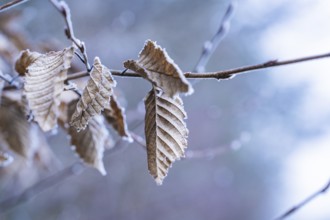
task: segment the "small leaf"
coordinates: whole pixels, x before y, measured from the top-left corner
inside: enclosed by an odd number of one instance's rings
[[[6,152],[4,152],[0,150],[0,167],[5,167],[11,164],[13,161],[14,160],[12,156]]]
[[[27,50],[22,53],[20,58],[16,61],[16,70],[21,74],[25,73],[25,77],[24,92],[34,119],[44,131],[48,131],[55,127],[57,123],[59,101],[59,97],[64,87],[64,82],[67,77],[67,71],[70,66],[74,51],[73,46],[57,52],[50,52],[46,54],[39,54],[35,52],[31,52]]]
[[[154,177],[157,184],[161,185],[163,180],[166,176],[171,165],[174,161],[184,157],[184,150],[187,146],[187,142],[188,130],[184,121],[183,120],[186,116],[181,98],[178,96],[173,99],[158,90],[154,87],[148,94],[145,99],[146,114],[145,117],[145,130],[147,150],[148,160],[148,167],[151,175]]]
[[[105,108],[104,113],[105,118],[109,124],[113,125],[112,126],[117,132],[121,137],[125,137],[127,140],[131,142],[132,140],[131,136],[129,133],[128,128],[127,130],[126,117],[124,111],[124,110],[119,104],[115,95],[112,95],[110,99],[110,104],[109,108]]]
[[[94,67],[90,74],[90,78],[83,92],[82,96],[78,102],[74,113],[72,116],[70,124],[76,128],[79,131],[83,129],[87,126],[88,122],[93,116],[100,115],[104,109],[106,105],[109,105],[110,97],[113,93],[113,89],[116,85],[116,82],[113,78],[109,69],[103,65],[101,63],[97,56],[94,61]]]
[[[9,149],[29,160],[31,160],[33,157],[37,147],[34,143],[34,139],[37,138],[32,134],[33,129],[33,125],[27,122],[24,110],[24,106],[16,102],[11,100],[3,96],[0,108],[0,133],[5,143]]]
[[[81,159],[86,163],[99,170],[102,175],[106,175],[106,173],[102,159],[103,159],[103,155],[105,148],[109,148],[113,145],[112,139],[106,127],[102,116],[96,116],[91,118],[88,124],[85,129],[79,132],[73,127],[69,127],[69,134],[71,137],[71,145],[75,146],[75,150]],[[72,101],[68,107],[68,112],[70,118],[75,109],[76,101]],[[106,146],[110,144],[111,146]]]
[[[168,55],[166,51],[159,46],[155,42],[148,40],[139,55],[139,59],[136,61],[132,60],[128,60],[124,62],[124,67],[134,71],[138,73],[143,77],[148,80],[154,85],[162,89],[164,93],[173,98],[176,94],[181,93],[191,94],[193,91],[192,87],[185,77],[180,69]]]

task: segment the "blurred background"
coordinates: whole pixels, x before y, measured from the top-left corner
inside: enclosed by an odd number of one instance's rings
[[[88,168],[78,175],[72,177],[43,192],[28,202],[1,215],[0,219],[8,220],[125,219],[195,220],[204,219],[256,220],[273,219],[323,186],[330,177],[330,81],[330,59],[323,59],[315,61],[257,71],[237,76],[231,80],[221,81],[210,79],[200,81],[194,85],[195,94],[183,98],[188,116],[187,124],[190,131],[188,149],[197,151],[207,149],[223,150],[222,154],[205,157],[187,159],[175,162],[162,186],[157,186],[147,170],[146,152],[137,144],[121,144],[118,150],[103,158],[108,175],[103,177],[96,170]],[[206,0],[158,0],[84,1],[68,0],[71,11],[76,36],[86,43],[90,60],[97,55],[110,69],[123,69],[123,60],[136,59],[145,41],[150,38],[161,45],[185,72],[193,69],[201,53],[204,42],[210,39],[217,30],[230,1]],[[282,60],[330,52],[330,5],[328,1],[316,0],[267,1],[255,0],[240,0],[237,5],[229,33],[215,52],[206,68],[207,72],[260,63],[275,59]],[[20,15],[10,24],[25,32],[31,45],[43,44],[44,48],[62,48],[70,45],[63,32],[64,20],[48,1],[30,1],[1,14],[1,22],[15,13]],[[34,183],[78,160],[71,150],[66,135],[60,130],[56,135],[48,134],[48,140],[59,164],[49,173],[37,174],[31,166],[24,166],[25,170],[15,170],[24,173],[19,179],[17,173],[1,173],[0,201],[18,193]],[[150,88],[149,84],[141,79],[117,77],[120,101],[126,108],[129,126],[144,116],[144,108],[142,100]],[[330,194],[320,197],[289,218],[293,220],[330,219]],[[85,67],[76,60],[80,71]],[[143,135],[143,125],[136,132]]]

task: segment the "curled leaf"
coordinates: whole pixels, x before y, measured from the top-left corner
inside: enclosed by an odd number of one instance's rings
[[[12,163],[14,159],[13,158],[11,155],[6,152],[4,152],[0,150],[0,167],[5,167]]]
[[[146,114],[145,119],[145,130],[147,150],[148,160],[148,168],[151,174],[154,178],[157,184],[161,185],[164,178],[165,178],[172,163],[184,156],[184,150],[187,146],[187,142],[188,130],[184,121],[183,120],[186,116],[181,98],[178,96],[173,99],[163,93],[161,93],[154,88],[148,94],[145,99]]]
[[[101,64],[100,60],[97,56],[94,61],[94,67],[90,74],[90,78],[83,92],[82,96],[78,102],[75,111],[72,116],[70,124],[76,128],[79,131],[83,129],[87,126],[88,122],[93,116],[98,115],[104,110],[105,106],[109,104],[110,97],[113,93],[113,89],[116,85],[116,82],[113,78],[109,69]]]
[[[29,66],[37,59],[41,56],[43,55],[37,52],[31,52],[28,50],[26,50],[22,52],[19,59],[16,61],[15,65],[15,69],[21,76],[25,76],[26,71]]]
[[[105,108],[104,113],[105,118],[109,124],[113,125],[112,126],[117,132],[121,137],[124,137],[130,141],[132,141],[131,135],[129,133],[128,128],[127,130],[126,117],[124,111],[124,110],[119,104],[117,99],[115,95],[112,95],[110,99],[110,103],[109,108]]]
[[[102,175],[106,175],[106,173],[103,162],[103,155],[105,148],[110,148],[113,144],[112,139],[106,127],[102,116],[94,116],[89,122],[85,129],[79,132],[73,127],[69,127],[69,134],[71,137],[71,143],[74,147],[75,150],[81,159],[87,164],[92,166],[99,170]],[[75,109],[76,101],[72,101],[68,107],[68,112],[70,118]]]
[[[55,52],[50,52],[46,54],[39,54],[35,52],[31,52],[27,50],[22,53],[16,64],[16,69],[20,74],[24,73],[25,77],[24,92],[30,109],[35,120],[44,131],[49,131],[57,125],[58,107],[60,102],[59,97],[64,87],[64,82],[67,77],[67,71],[70,66],[74,51],[72,46],[61,51]]]
[[[139,59],[136,61],[132,60],[128,60],[124,62],[124,67],[134,71],[138,73],[143,77],[151,82],[155,86],[163,90],[163,92],[172,97],[179,93],[191,94],[193,91],[192,87],[185,77],[183,73],[180,69],[168,55],[166,51],[159,46],[155,42],[148,40],[139,55]]]

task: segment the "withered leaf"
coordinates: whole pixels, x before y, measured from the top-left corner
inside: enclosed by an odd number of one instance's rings
[[[124,111],[124,110],[120,105],[115,95],[113,94],[110,99],[110,103],[109,107],[104,109],[104,114],[105,118],[109,124],[113,125],[112,126],[117,132],[121,137],[125,137],[128,141],[132,141],[131,135],[129,133],[128,128],[127,130],[126,117]]]
[[[94,61],[94,67],[90,74],[90,78],[87,84],[80,99],[77,104],[76,109],[72,116],[70,124],[76,128],[79,131],[83,129],[87,126],[88,122],[93,116],[102,114],[100,113],[103,111],[106,105],[109,105],[110,97],[113,93],[113,89],[116,85],[116,82],[113,78],[109,69],[101,64],[100,60],[97,56]]]
[[[132,60],[128,60],[124,62],[124,67],[134,71],[138,73],[143,77],[148,80],[154,85],[162,89],[164,93],[168,94],[170,97],[174,97],[176,94],[181,93],[191,94],[193,91],[192,87],[185,77],[183,73],[180,69],[168,55],[166,51],[159,46],[155,42],[148,40],[139,55],[139,59],[136,61]]]
[[[13,162],[13,157],[9,154],[8,153],[1,150],[0,151],[0,167],[5,167],[9,165],[9,164]]]
[[[71,137],[71,144],[74,146],[75,150],[81,159],[87,164],[92,166],[99,170],[102,175],[106,175],[106,173],[103,162],[103,155],[105,148],[109,148],[112,147],[113,143],[112,139],[106,127],[102,116],[98,115],[90,119],[88,124],[85,129],[79,132],[72,126],[69,127],[69,134]],[[68,110],[69,118],[73,114],[77,102],[73,100],[68,106]]]
[[[164,93],[162,93],[155,88],[153,88],[148,94],[145,99],[146,114],[145,119],[145,130],[147,150],[148,160],[148,168],[151,174],[154,178],[157,184],[161,185],[164,178],[165,178],[172,163],[184,156],[184,151],[187,146],[187,142],[188,130],[183,119],[186,118],[186,114],[183,108],[183,103],[180,97],[178,96],[173,99],[168,96]]]
[[[33,158],[35,152],[37,147],[34,143],[35,138],[32,131],[34,125],[27,122],[26,117],[24,110],[24,106],[16,102],[11,100],[3,96],[0,108],[0,132],[1,138],[6,146],[8,148],[12,150],[16,153],[30,160]]]
[[[46,54],[39,54],[35,52],[31,52],[27,50],[22,53],[16,64],[16,70],[21,74],[25,74],[24,92],[34,119],[44,131],[49,131],[57,125],[58,110],[58,106],[60,102],[59,97],[64,87],[64,82],[67,77],[67,71],[70,67],[72,58],[74,53],[74,49],[72,46],[61,51],[55,52],[50,52]]]

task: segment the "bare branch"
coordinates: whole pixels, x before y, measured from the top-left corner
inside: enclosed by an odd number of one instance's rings
[[[278,217],[273,220],[282,220],[290,216],[305,206],[309,203],[314,200],[321,195],[326,193],[329,190],[330,186],[330,180],[326,185],[319,190],[308,197],[301,202],[294,206]]]
[[[72,41],[77,47],[80,51],[82,55],[82,57],[80,56],[78,56],[83,62],[86,66],[87,71],[89,72],[91,69],[90,65],[88,61],[87,51],[85,46],[84,42],[76,38],[74,34],[73,27],[71,19],[71,14],[70,9],[66,2],[64,1],[53,0],[49,0],[55,7],[63,16],[67,27],[65,29],[65,33],[68,39]]]
[[[222,19],[218,30],[215,34],[211,39],[210,41],[206,41],[204,44],[203,50],[201,55],[193,71],[194,72],[200,73],[205,71],[205,67],[209,60],[220,43],[225,37],[227,34],[230,28],[230,20],[232,16],[235,9],[235,3],[231,2],[226,11]]]
[[[19,5],[28,1],[29,0],[15,0],[4,4],[0,6],[0,12],[2,12],[3,11]]]
[[[281,66],[297,63],[326,58],[330,57],[330,53],[325,53],[327,54],[322,54],[293,59],[281,61],[273,60],[264,63],[248,66],[242,67],[226,70],[214,72],[198,73],[189,72],[185,73],[185,77],[187,78],[218,79],[218,80],[223,79],[229,79],[233,76],[238,74],[245,73],[255,70],[264,69],[272,67]],[[111,70],[112,75],[124,77],[141,77],[139,74],[128,70],[124,72],[120,70]],[[71,80],[88,76],[90,75],[85,71],[74,73],[69,75],[67,80]]]

